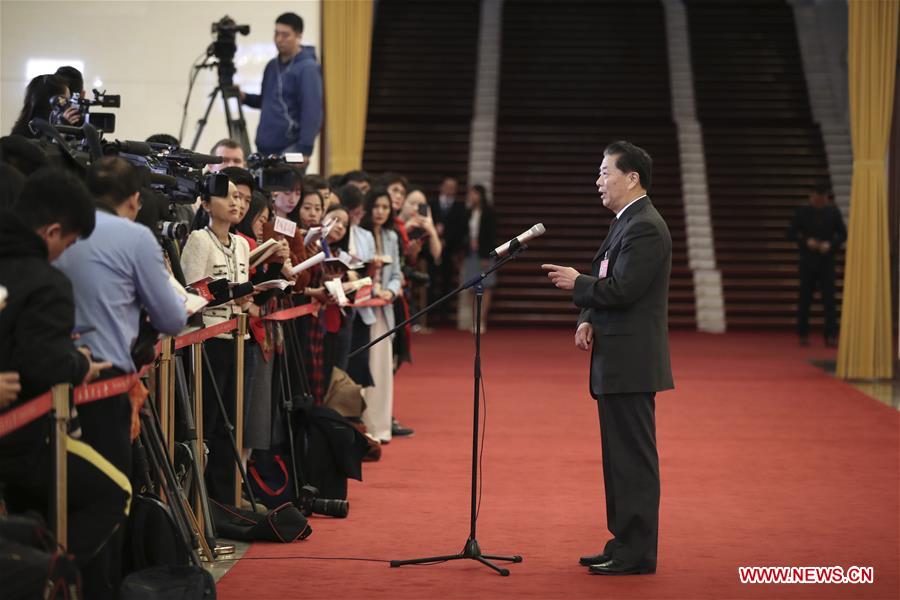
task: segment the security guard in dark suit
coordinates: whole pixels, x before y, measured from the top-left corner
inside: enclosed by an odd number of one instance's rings
[[[827,187],[819,186],[810,195],[809,203],[797,209],[788,231],[788,238],[798,243],[799,251],[799,274],[800,282],[797,315],[797,331],[801,345],[808,345],[809,323],[809,312],[814,291],[817,286],[821,294],[825,317],[825,345],[836,348],[838,331],[835,300],[835,254],[846,239],[847,233],[840,210],[830,202],[831,194]]]
[[[652,160],[645,150],[623,140],[606,147],[597,184],[604,206],[617,214],[592,264],[592,275],[584,275],[569,267],[542,265],[552,282],[561,289],[572,290],[575,305],[582,308],[575,337],[576,347],[592,351],[590,367],[590,392],[599,405],[608,530],[614,535],[599,554],[581,557],[580,564],[588,566],[591,573],[607,575],[654,573],[657,565],[658,522],[660,490],[659,466],[655,430],[655,392],[674,388],[668,348],[668,297],[672,244],[668,227],[647,196],[651,176]]]

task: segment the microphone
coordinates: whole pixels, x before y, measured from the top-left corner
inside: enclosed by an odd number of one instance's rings
[[[501,257],[507,255],[511,250],[514,251],[529,241],[544,234],[546,230],[543,224],[539,223],[523,233],[493,250],[490,254],[491,258]]]
[[[112,145],[119,151],[126,154],[132,154],[142,156],[149,156],[156,153],[155,149],[150,144],[146,142],[127,140],[124,141],[116,140]]]

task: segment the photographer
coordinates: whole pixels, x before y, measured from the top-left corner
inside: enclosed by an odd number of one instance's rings
[[[84,87],[83,75],[77,68],[70,66],[62,66],[57,69],[55,75],[61,78],[65,81],[71,96],[78,95],[79,98],[85,98],[86,93]],[[68,121],[73,125],[80,125],[82,121],[82,115],[75,109],[71,107],[67,110],[75,111],[71,115],[73,120]]]
[[[19,116],[12,129],[11,134],[37,139],[38,135],[32,132],[28,125],[31,120],[38,118],[50,121],[53,108],[51,101],[54,97],[70,98],[71,94],[66,82],[62,77],[55,75],[39,75],[31,80],[27,86],[24,104]],[[77,124],[80,116],[77,108],[69,106],[61,113],[61,119],[70,124]]]
[[[77,344],[90,348],[93,354],[113,363],[113,367],[103,374],[106,379],[137,371],[132,352],[141,328],[142,308],[147,312],[153,329],[168,335],[175,335],[184,327],[187,315],[183,302],[170,285],[160,246],[149,229],[133,222],[141,206],[139,173],[135,167],[119,157],[105,157],[93,165],[88,175],[87,184],[97,203],[96,228],[90,239],[74,246],[63,254],[55,265],[73,281],[76,301],[76,322],[81,328],[91,328],[80,336]],[[131,435],[132,407],[127,393],[87,405],[80,412],[85,439],[124,473],[129,474],[131,469]]]
[[[241,100],[247,105],[261,110],[256,142],[259,153],[280,155],[286,152],[301,152],[307,163],[322,124],[323,110],[323,90],[321,70],[316,60],[315,49],[310,46],[300,46],[304,26],[302,17],[294,13],[284,13],[276,19],[274,39],[278,52],[278,57],[271,60],[265,68],[260,94],[241,94]]]
[[[61,383],[76,385],[93,380],[109,363],[93,363],[86,348],[77,349],[70,338],[76,318],[70,281],[49,263],[80,237],[90,235],[95,226],[94,203],[83,183],[67,172],[45,168],[30,177],[13,209],[0,212],[0,284],[8,289],[8,304],[0,313],[0,373],[17,372],[12,403],[13,409]],[[68,552],[73,554],[81,571],[85,598],[112,598],[116,573],[109,570],[109,561],[118,551],[107,543],[127,515],[132,490],[125,476],[87,444],[69,437],[66,466],[72,485],[68,486]],[[5,498],[10,512],[38,511],[46,519],[51,491],[51,450],[48,443],[48,419],[40,418],[0,439],[0,479],[5,487]]]

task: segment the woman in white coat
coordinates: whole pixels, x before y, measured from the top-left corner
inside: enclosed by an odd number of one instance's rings
[[[375,257],[372,261],[373,298],[382,298],[391,304],[400,292],[402,280],[399,250],[399,237],[395,231],[389,194],[383,189],[372,189],[367,196],[365,203],[365,214],[360,226],[371,232],[375,243]],[[393,403],[393,361],[392,340],[388,338],[370,349],[370,370],[375,386],[366,389],[366,408],[362,416],[369,434],[383,443],[390,441]],[[393,306],[389,304],[383,307],[373,307],[374,319],[370,328],[370,339],[375,340],[395,325]]]

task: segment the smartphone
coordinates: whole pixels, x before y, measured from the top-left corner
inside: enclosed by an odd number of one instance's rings
[[[423,203],[419,204],[418,209],[419,214],[424,217],[428,217],[428,208],[429,210],[428,204],[423,202]]]
[[[408,236],[409,240],[413,241],[418,240],[424,238],[428,236],[428,232],[426,230],[419,228],[413,228],[408,231]]]

